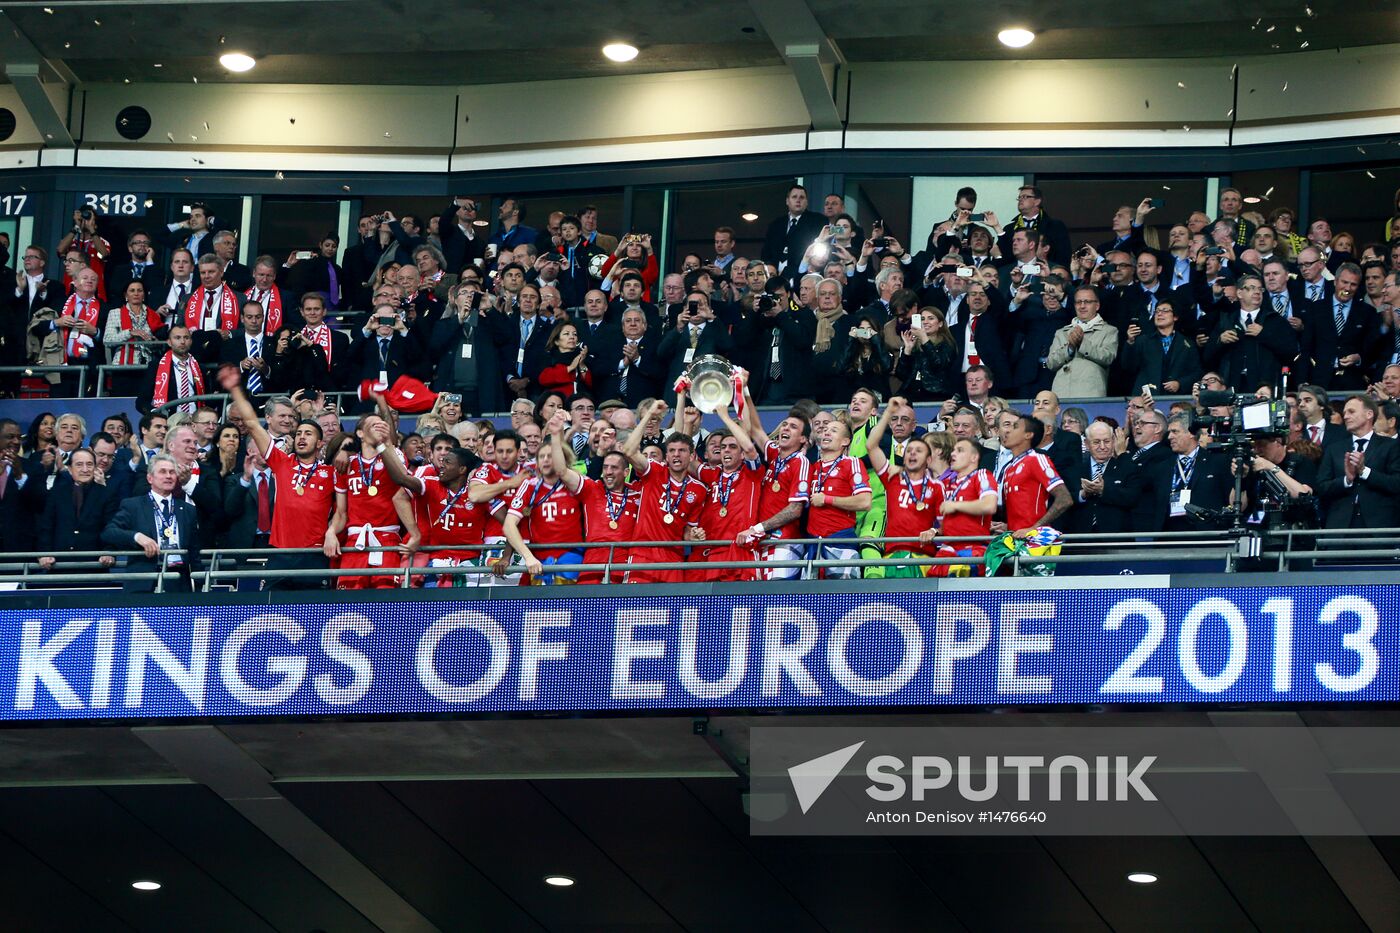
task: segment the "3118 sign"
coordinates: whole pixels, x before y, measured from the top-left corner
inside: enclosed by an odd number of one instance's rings
[[[78,194],[76,208],[88,207],[103,215],[134,216],[145,216],[147,206],[145,194],[112,192],[104,193],[87,192]]]

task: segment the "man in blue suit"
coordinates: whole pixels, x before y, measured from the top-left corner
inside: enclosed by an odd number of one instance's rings
[[[163,590],[170,592],[192,592],[192,574],[202,571],[202,563],[199,556],[200,542],[196,510],[190,502],[178,500],[175,495],[179,480],[179,466],[170,454],[160,453],[151,458],[147,472],[150,490],[147,494],[126,499],[102,534],[102,542],[109,547],[122,550],[141,549],[144,555],[128,558],[126,569],[128,573],[151,573],[157,571],[163,560],[168,570]],[[134,580],[123,583],[124,592],[145,593],[154,591],[154,580]],[[182,555],[168,552],[182,550]]]

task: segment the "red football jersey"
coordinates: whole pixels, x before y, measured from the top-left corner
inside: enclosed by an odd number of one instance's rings
[[[432,536],[433,526],[432,518],[429,513],[427,498],[421,495],[413,495],[410,487],[411,501],[416,521],[423,545],[431,545],[435,543]],[[419,479],[435,479],[437,475],[436,469],[430,462],[414,469],[412,475]]]
[[[372,527],[399,527],[400,522],[393,503],[393,497],[398,488],[389,477],[380,456],[365,462],[360,455],[350,457],[347,473],[335,475],[335,492],[347,495],[347,533],[366,524]]]
[[[821,493],[829,497],[844,497],[871,491],[864,467],[858,459],[844,454],[829,462],[820,461],[812,467],[812,494]],[[857,513],[845,510],[829,505],[819,507],[814,505],[808,511],[807,532],[810,537],[826,537],[855,526]]]
[[[765,469],[761,461],[745,461],[733,474],[726,474],[718,467],[702,466],[699,471],[699,479],[709,486],[709,494],[699,522],[710,540],[734,539],[743,531],[751,527],[759,520],[758,511]]]
[[[637,519],[640,500],[635,492],[627,488],[609,493],[601,480],[581,476],[581,484],[575,495],[583,509],[587,540],[591,542],[629,542],[635,539],[634,531]]]
[[[557,557],[575,548],[549,547],[553,544],[577,544],[583,540],[582,509],[578,499],[560,479],[550,484],[537,477],[518,487],[509,508],[509,513],[521,519],[519,528],[537,558]]]
[[[911,482],[908,474],[901,471],[892,477],[889,463],[879,475],[885,487],[887,513],[885,535],[889,537],[915,537],[934,527],[944,495],[940,481],[925,469],[920,481]],[[886,544],[886,552],[908,551],[933,555],[935,547],[912,542]]]
[[[1013,459],[1007,466],[1002,475],[1000,494],[1005,505],[1007,527],[1012,531],[1033,526],[1045,514],[1051,491],[1063,483],[1048,458],[1038,451],[1031,450]]]
[[[698,519],[705,502],[708,491],[704,484],[688,476],[678,483],[672,481],[665,464],[647,462],[645,472],[633,471],[640,494],[640,505],[633,539],[637,541],[681,541],[686,526],[698,524]],[[669,524],[663,519],[668,513],[673,517]]]
[[[485,534],[489,538],[500,538],[503,534],[502,523],[504,511],[497,513],[498,508],[503,509],[508,508],[514,492],[512,491],[495,497],[485,504],[487,511]],[[520,471],[510,474],[504,474],[495,463],[484,463],[471,474],[470,485],[492,485],[517,475]]]
[[[273,513],[270,543],[274,548],[318,548],[322,546],[334,505],[335,482],[332,467],[318,460],[312,465],[304,465],[273,443],[265,458],[276,480],[277,500]]]
[[[469,502],[467,483],[454,493],[433,476],[418,478],[422,489],[414,495],[426,504],[433,545],[448,547],[455,545],[479,544],[483,542],[487,506]]]
[[[776,443],[769,442],[764,449],[764,458],[767,464],[762,476],[761,492],[755,522],[770,518],[787,507],[790,502],[807,503],[809,499],[809,462],[802,451],[785,456],[781,454]],[[773,537],[795,537],[799,525],[795,522],[774,532]]]
[[[978,469],[959,481],[954,475],[951,488],[945,488],[944,497],[947,501],[974,502],[984,496],[997,495],[997,485],[991,471]],[[942,535],[948,537],[990,536],[990,527],[994,515],[976,516],[960,512],[944,516],[942,524]],[[953,543],[952,547],[959,548],[966,544]]]

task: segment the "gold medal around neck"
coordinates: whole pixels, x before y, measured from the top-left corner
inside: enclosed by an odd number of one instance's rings
[[[663,514],[663,522],[669,525],[673,523],[675,519],[674,515],[670,513]]]
[[[916,511],[925,511],[928,507],[926,503],[921,502],[916,505]]]
[[[367,490],[367,495],[371,497],[376,497],[379,493],[379,488],[376,486],[370,486]]]
[[[302,496],[305,494],[305,490],[303,486],[297,486],[295,491],[298,496]]]
[[[775,480],[771,485],[772,490],[775,492],[781,492],[781,482]]]
[[[722,517],[727,516],[728,512],[727,507],[722,506],[719,510],[719,515]]]
[[[175,527],[165,529],[164,536],[169,540],[173,540],[175,536]]]
[[[618,522],[615,520],[609,520],[609,528],[614,530],[618,528]]]

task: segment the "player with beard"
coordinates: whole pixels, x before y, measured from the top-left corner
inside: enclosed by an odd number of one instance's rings
[[[708,492],[704,484],[692,478],[689,473],[694,454],[694,441],[687,435],[675,431],[667,437],[664,448],[664,463],[654,463],[640,453],[641,431],[633,431],[623,449],[632,465],[637,487],[641,497],[634,539],[644,541],[675,541],[675,546],[634,546],[629,553],[625,583],[660,582],[683,582],[686,578],[681,570],[656,570],[636,566],[642,564],[684,562],[682,543],[687,526],[696,526]],[[642,423],[665,410],[666,402],[657,399],[647,410]]]
[[[551,445],[539,447],[536,458],[537,475],[518,488],[511,502],[503,526],[504,536],[519,560],[526,567],[528,578],[522,577],[521,584],[547,585],[577,582],[578,573],[543,573],[544,566],[581,563],[582,553],[579,547],[559,547],[554,545],[571,544],[576,545],[583,540],[582,506],[556,467],[557,462]],[[565,421],[565,412],[555,412],[548,426],[551,433]],[[504,556],[493,565],[493,572],[503,576],[508,563]],[[527,541],[536,545],[532,550]]]
[[[754,560],[753,548],[738,543],[738,538],[754,524],[761,495],[764,466],[750,436],[730,415],[726,408],[716,412],[725,428],[711,435],[720,437],[720,466],[700,465],[695,470],[696,477],[708,486],[710,491],[697,527],[687,531],[692,540],[725,540],[728,544],[692,548],[689,558],[690,562],[701,563]],[[752,581],[758,578],[756,568],[716,568],[690,577],[692,581]]]
[[[401,559],[415,551],[421,540],[411,503],[397,496],[397,491],[386,471],[372,434],[373,425],[384,422],[378,415],[366,415],[357,423],[354,434],[359,443],[359,452],[348,457],[342,470],[337,462],[335,490],[336,505],[331,527],[338,533],[346,532],[350,549],[342,553],[339,569],[383,568],[390,572],[401,566]],[[339,577],[338,589],[394,588],[398,583],[396,575],[391,572],[384,576],[352,575]],[[397,551],[370,551],[366,548],[397,547]]]

